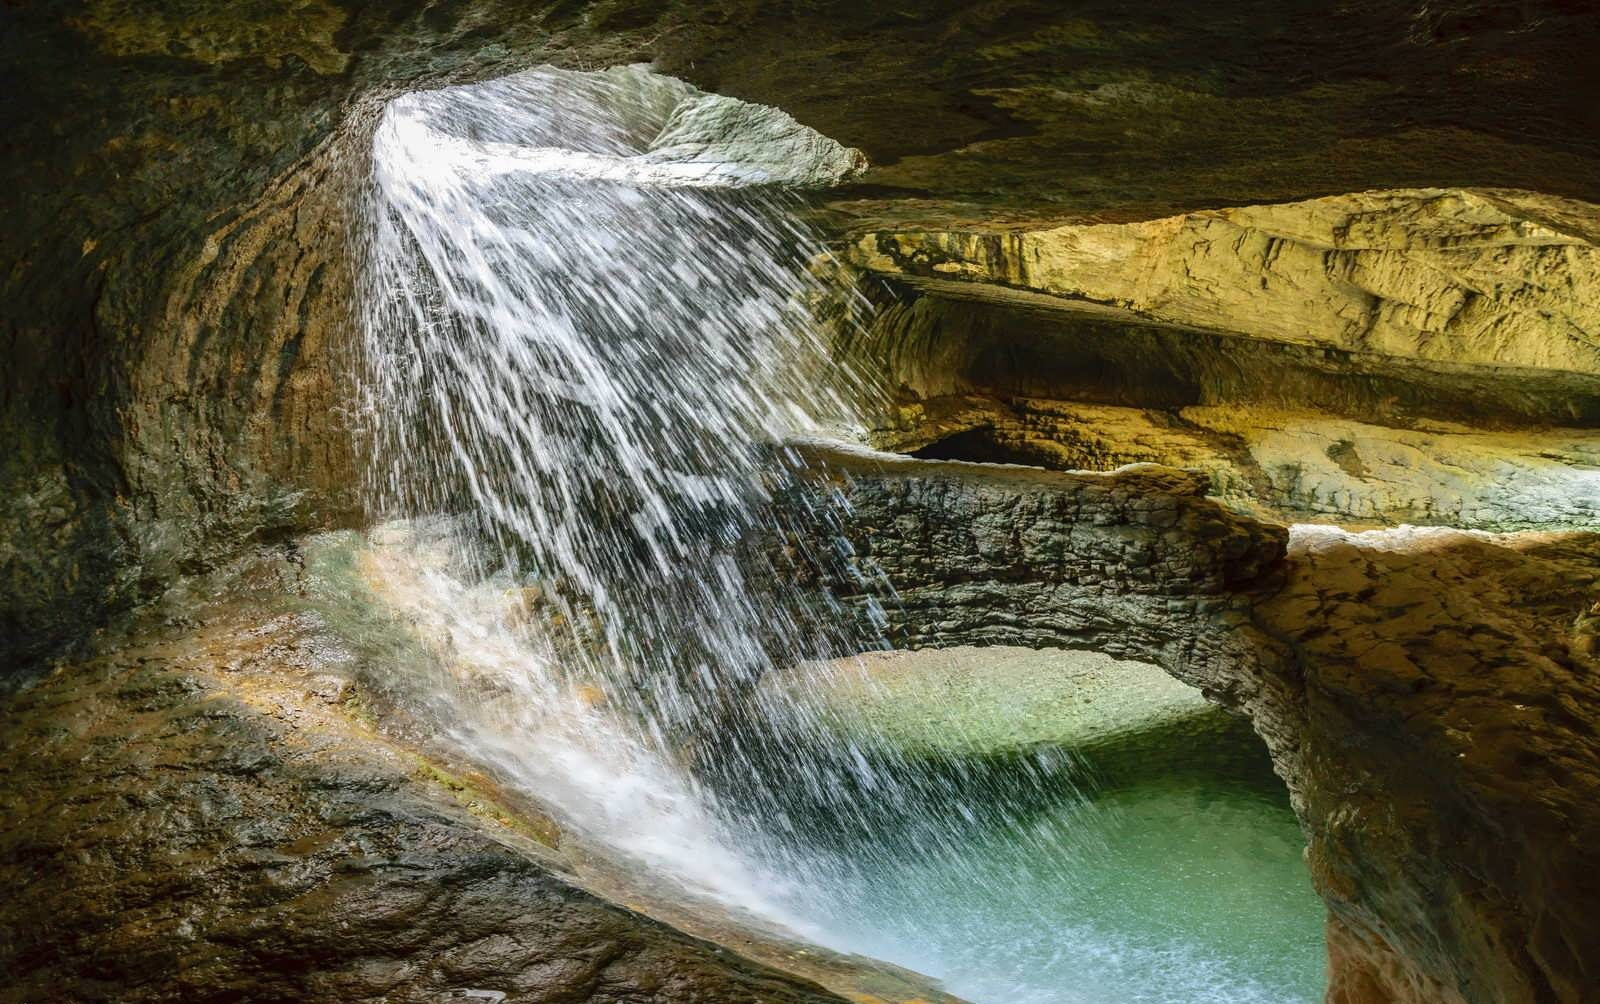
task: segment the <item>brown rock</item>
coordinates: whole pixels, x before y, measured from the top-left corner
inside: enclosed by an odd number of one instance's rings
[[[850,477],[827,482],[850,501],[851,567],[826,572],[836,590],[847,596],[876,581],[899,598],[883,604],[893,630],[905,645],[1012,644],[1089,647],[1158,664],[1221,703],[1244,711],[1267,744],[1307,832],[1312,878],[1330,907],[1330,1002],[1582,1002],[1600,979],[1600,705],[1600,674],[1588,619],[1600,594],[1600,534],[1494,534],[1406,528],[1355,534],[1328,527],[1299,527],[1291,536],[1203,499],[1203,485],[1154,467],[1091,475],[850,455],[829,463]]]
[[[479,774],[446,772],[437,761],[373,727],[372,708],[307,699],[309,690],[327,690],[328,642],[313,617],[262,613],[274,596],[265,591],[246,603],[212,605],[197,632],[151,624],[92,661],[64,668],[15,697],[0,715],[1,878],[10,894],[0,899],[0,1002],[312,1001],[630,1001],[820,1002],[845,1000],[819,980],[860,999],[954,1001],[906,974],[814,950],[804,954],[702,907],[676,906],[735,950],[694,937],[586,891],[580,873],[632,898],[620,873],[604,879],[591,851],[568,861],[559,828]]]

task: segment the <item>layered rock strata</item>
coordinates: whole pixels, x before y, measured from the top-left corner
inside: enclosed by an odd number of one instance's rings
[[[1426,189],[1352,194],[1296,203],[1215,210],[1128,224],[1073,225],[1041,230],[871,232],[851,245],[851,260],[874,274],[892,276],[946,295],[1017,301],[1097,318],[1202,330],[1420,362],[1600,374],[1600,218],[1592,205],[1524,192]]]
[[[943,228],[1146,220],[1198,209],[1404,185],[1511,186],[1597,200],[1592,58],[1600,15],[1561,0],[1508,4],[1471,0],[1422,8],[1407,0],[1369,0],[1333,11],[1318,2],[1263,8],[1248,0],[1161,11],[1111,3],[1068,10],[1010,1],[982,6],[947,0],[887,11],[876,6],[598,2],[375,5],[326,0],[268,7],[199,0],[177,9],[84,0],[45,0],[9,8],[3,45],[8,100],[0,114],[12,153],[0,165],[7,228],[0,238],[7,366],[0,374],[0,597],[0,626],[15,663],[33,662],[183,572],[212,564],[250,538],[352,518],[342,375],[334,357],[349,295],[342,206],[360,187],[375,109],[398,92],[507,73],[544,62],[586,68],[645,61],[712,91],[783,108],[804,124],[866,154],[873,168],[829,201],[850,227]]]
[[[869,277],[889,283],[875,294],[881,307],[866,332],[848,331],[842,346],[884,388],[889,407],[876,411],[875,444],[921,456],[1100,470],[1135,461],[1205,469],[1215,495],[1272,517],[1368,527],[1409,523],[1501,530],[1595,528],[1600,409],[1600,209],[1590,204],[1515,191],[1427,189],[1359,193],[1293,203],[1206,211],[1137,223],[864,232],[848,247],[848,258]]]
[[[1307,832],[1313,879],[1330,907],[1331,1002],[1579,1002],[1600,979],[1600,928],[1592,916],[1600,841],[1600,734],[1593,709],[1599,706],[1600,535],[1580,533],[1496,535],[1444,529],[1356,532],[1300,527],[1291,534],[1208,502],[1204,477],[1140,466],[1097,476],[820,451],[824,491],[842,493],[850,511],[840,561],[818,570],[832,589],[881,615],[905,645],[1012,644],[1087,647],[1157,663],[1225,705],[1245,712],[1267,744]]]
[[[1207,481],[1202,474],[1145,464],[1109,473],[1055,473],[1015,467],[913,460],[815,445],[804,449],[816,475],[782,501],[796,535],[821,539],[840,531],[848,545],[813,573],[830,594],[856,602],[897,648],[997,645],[1094,649],[1128,660],[1155,663],[1224,705],[1243,710],[1277,701],[1260,691],[1275,682],[1258,664],[1275,653],[1275,643],[1252,622],[1253,605],[1279,588],[1287,530],[1231,512],[1206,497]],[[1293,724],[1266,713],[1253,717],[1269,747],[1294,748]],[[806,523],[810,514],[846,513],[844,525]],[[810,492],[840,493],[843,505],[820,505]],[[836,553],[795,549],[801,555]]]
[[[925,458],[1020,464],[1050,469],[1104,471],[1135,462],[1204,470],[1214,497],[1274,519],[1360,527],[1409,524],[1495,530],[1600,528],[1600,432],[1588,429],[1486,430],[1451,422],[1419,420],[1398,428],[1318,413],[1247,405],[1186,407],[1167,410],[1026,397],[1001,397],[966,393],[898,405],[874,438],[885,448]]]

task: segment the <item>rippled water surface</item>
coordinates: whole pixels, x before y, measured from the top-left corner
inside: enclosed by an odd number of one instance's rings
[[[1173,735],[1165,755],[1189,758],[1187,768],[1127,777],[1084,795],[1041,791],[1032,809],[973,828],[951,854],[934,856],[897,853],[892,836],[880,836],[857,856],[866,865],[851,882],[829,889],[813,906],[828,917],[834,941],[939,977],[951,991],[977,1002],[1032,1004],[1316,1004],[1324,989],[1323,906],[1311,889],[1302,858],[1303,839],[1279,783],[1270,774],[1254,738],[1234,727],[1206,736],[1228,745],[1195,750],[1191,734]]]

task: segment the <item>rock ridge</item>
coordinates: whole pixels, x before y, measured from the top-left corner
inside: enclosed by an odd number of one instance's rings
[[[822,490],[845,500],[840,559],[816,571],[828,587],[887,624],[900,647],[1010,644],[1091,649],[1156,664],[1248,718],[1266,743],[1307,834],[1312,878],[1330,909],[1331,1004],[1581,1002],[1600,977],[1600,928],[1590,906],[1600,899],[1600,768],[1600,625],[1600,533],[1499,533],[1410,527],[1355,533],[1332,527],[1281,527],[1229,511],[1204,497],[1203,478],[1139,466],[1094,476],[969,463],[881,460],[856,452],[819,459]]]

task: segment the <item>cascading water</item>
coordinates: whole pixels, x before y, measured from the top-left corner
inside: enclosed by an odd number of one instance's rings
[[[1002,894],[1032,931],[1056,933],[1080,953],[1093,937],[1056,929],[1058,918],[1027,903],[1027,885],[1079,880],[1048,862],[1088,857],[1104,834],[1072,822],[1086,811],[1059,755],[1025,756],[999,773],[953,762],[930,768],[869,739],[840,742],[816,709],[780,701],[754,685],[767,671],[874,645],[784,587],[783,568],[754,573],[740,543],[768,528],[768,485],[783,476],[783,439],[845,426],[861,389],[831,361],[812,307],[827,298],[812,270],[823,246],[800,221],[788,186],[837,182],[860,158],[775,110],[742,104],[633,67],[586,74],[544,69],[485,84],[403,96],[389,104],[376,132],[363,254],[363,399],[371,433],[368,499],[385,523],[361,557],[361,578],[435,655],[428,673],[398,669],[379,685],[456,748],[554,809],[564,822],[683,889],[821,942],[955,974],[969,963],[937,948],[943,934],[905,918],[977,884]],[[1004,972],[965,980],[988,1000],[1105,1001],[1101,992],[1026,985]],[[1034,864],[999,875],[971,849],[999,833]],[[902,895],[907,899],[873,936],[854,921]],[[1228,1001],[1280,1000],[1234,981]]]
[[[594,75],[542,70],[480,86],[409,95],[390,104],[375,136],[371,229],[364,266],[365,395],[374,435],[369,493],[378,511],[413,520],[403,552],[413,564],[424,541],[434,557],[412,573],[406,615],[451,639],[472,638],[478,650],[431,686],[406,689],[467,748],[525,783],[612,844],[746,906],[795,923],[758,891],[704,793],[667,763],[725,690],[770,666],[773,638],[801,651],[808,628],[779,610],[742,572],[730,553],[760,509],[762,447],[845,410],[805,304],[819,290],[804,255],[815,250],[778,189],[749,187],[774,180],[770,168],[708,155],[697,136],[743,108],[634,67]],[[526,614],[518,631],[471,614],[468,580],[520,591]],[[811,166],[835,174],[854,163],[848,150],[819,141]],[[735,122],[747,138],[800,128],[770,109],[761,120]]]
[[[756,641],[771,615],[724,557],[756,509],[758,449],[819,416],[843,412],[803,301],[815,287],[799,254],[811,246],[774,194],[729,188],[731,180],[766,180],[754,170],[748,175],[653,157],[643,144],[669,126],[668,114],[694,102],[677,83],[635,69],[603,74],[535,73],[477,87],[412,95],[391,104],[375,138],[376,199],[366,301],[372,411],[379,414],[375,498],[394,513],[456,512],[475,519],[490,563],[515,565],[545,580],[566,621],[598,628],[600,672],[594,680],[615,702],[655,693],[654,713],[691,717],[704,686],[678,687],[680,680],[755,673],[767,660]]]

